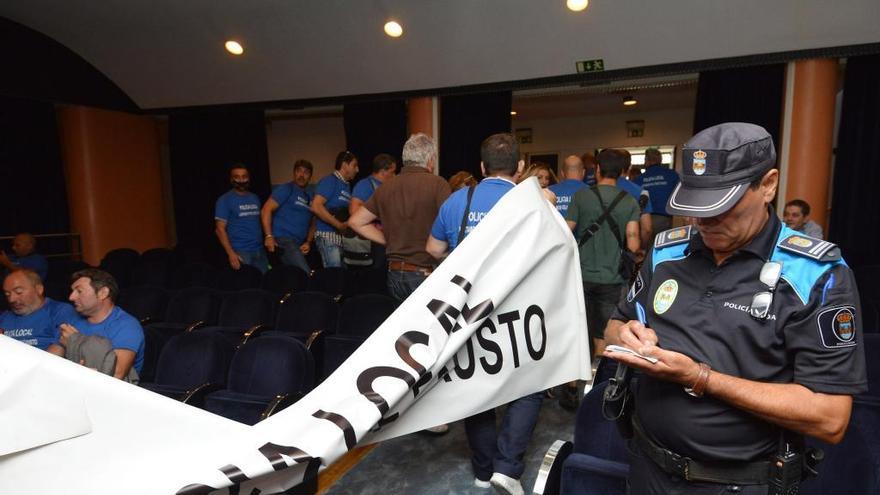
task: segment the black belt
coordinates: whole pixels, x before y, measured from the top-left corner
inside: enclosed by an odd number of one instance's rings
[[[635,416],[633,422],[634,437],[637,447],[664,471],[690,481],[702,481],[725,484],[754,485],[767,484],[769,480],[771,461],[743,462],[703,462],[679,455],[657,444],[646,436]]]

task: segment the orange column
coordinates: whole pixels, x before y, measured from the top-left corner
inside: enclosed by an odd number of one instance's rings
[[[420,132],[432,137],[436,137],[433,126],[433,118],[434,102],[432,97],[422,97],[408,100],[408,127],[409,135]]]
[[[821,226],[827,233],[827,215],[829,207],[829,194],[831,183],[831,168],[835,106],[838,83],[838,61],[834,59],[812,59],[793,62],[794,68],[789,74],[794,76],[794,83],[787,86],[793,93],[790,102],[790,136],[788,142],[788,154],[784,203],[793,199],[802,199],[811,205],[810,218]]]
[[[149,117],[79,106],[63,106],[57,111],[62,152],[65,166],[72,230],[81,236],[84,261],[96,266],[107,251],[122,247],[129,247],[141,251],[155,247],[167,247],[169,242],[163,209],[159,138],[155,120]]]

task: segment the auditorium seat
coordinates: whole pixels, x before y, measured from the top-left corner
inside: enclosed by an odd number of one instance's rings
[[[141,260],[148,263],[157,262],[163,263],[167,266],[172,266],[176,254],[171,249],[165,248],[152,248],[145,251],[141,254]]]
[[[397,301],[391,297],[377,294],[365,294],[346,299],[341,306],[336,334],[326,336],[324,340],[324,347],[322,373],[323,378],[328,376],[352,354],[394,311],[397,307]]]
[[[71,283],[68,276],[68,281],[64,282],[56,281],[44,282],[44,292],[45,296],[57,301],[68,301],[71,291]]]
[[[309,278],[308,274],[298,267],[282,265],[271,269],[263,276],[262,283],[262,289],[272,292],[280,297],[290,293],[294,293],[307,290],[309,282]]]
[[[146,261],[142,259],[132,268],[129,286],[147,286],[169,287],[170,267],[165,261]]]
[[[53,283],[64,284],[69,288],[71,284],[71,277],[73,273],[91,267],[83,261],[64,259],[48,258],[48,276],[44,283]]]
[[[365,269],[349,269],[344,271],[344,284],[343,297],[348,298],[356,295],[369,294],[376,294],[387,295],[387,289],[386,280],[387,270],[383,269],[363,268]]]
[[[136,250],[129,248],[120,248],[109,251],[100,262],[99,268],[111,274],[114,278],[120,287],[126,287],[129,283],[132,270],[139,259],[140,255]]]
[[[345,273],[346,269],[339,267],[332,267],[328,268],[322,268],[315,271],[311,279],[310,290],[322,292],[332,297],[335,301],[339,302],[343,297],[345,290]]]
[[[177,400],[199,407],[203,405],[204,396],[209,392],[221,389],[225,386],[230,363],[235,351],[234,345],[224,338],[214,333],[188,332],[171,337],[162,350],[156,368],[154,382],[140,383],[144,388]]]
[[[221,302],[216,325],[201,327],[196,331],[203,332],[220,332],[236,342],[244,342],[255,332],[264,329],[271,328],[275,321],[276,297],[272,293],[259,289],[248,289],[224,294]]]
[[[252,425],[295,402],[312,388],[314,381],[314,363],[310,353],[303,343],[290,336],[274,333],[273,335],[265,336],[250,340],[236,351],[229,369],[227,384],[225,389],[208,394],[205,399],[205,409],[214,413],[245,424]]]
[[[234,270],[230,268],[220,271],[218,275],[217,288],[224,291],[237,291],[247,289],[255,289],[260,287],[263,275],[260,270],[250,265],[242,264],[238,270]]]
[[[173,335],[198,326],[216,325],[221,297],[214,289],[203,287],[190,287],[174,293],[169,299],[164,319],[161,323],[151,324],[150,326],[168,335]]]
[[[133,286],[121,290],[118,297],[117,305],[140,321],[142,325],[153,322],[161,322],[164,320],[169,298],[167,291],[163,287],[147,286]]]
[[[198,262],[184,264],[174,269],[170,281],[171,288],[180,289],[190,287],[205,287],[216,288],[218,280],[218,270],[210,264]]]

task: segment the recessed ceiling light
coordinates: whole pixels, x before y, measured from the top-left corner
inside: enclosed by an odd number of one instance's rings
[[[589,0],[566,0],[566,4],[569,9],[576,12],[582,11],[586,9],[589,3]]]
[[[238,42],[233,40],[229,40],[225,42],[225,49],[230,53],[234,55],[239,55],[243,54],[244,50],[243,46]]]
[[[512,116],[516,116],[517,114],[517,112],[515,111],[511,111],[510,114]]]
[[[623,99],[623,105],[628,106],[632,106],[637,104],[637,100],[634,97],[630,96],[625,96]]]
[[[387,22],[384,26],[384,30],[387,35],[395,38],[400,37],[403,33],[403,27],[397,22],[392,20]]]

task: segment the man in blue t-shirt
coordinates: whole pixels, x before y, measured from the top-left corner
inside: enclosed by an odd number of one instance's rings
[[[109,340],[116,356],[116,366],[113,374],[115,378],[123,379],[127,378],[132,368],[140,374],[143,365],[145,344],[144,332],[138,320],[114,304],[119,292],[117,282],[109,273],[96,269],[86,269],[74,273],[70,299],[81,318],[73,324],[61,324],[60,329],[60,338],[57,345],[50,347],[49,351],[63,356],[68,339],[75,333],[100,336]]]
[[[666,205],[670,196],[680,180],[678,173],[662,165],[662,155],[657,148],[648,148],[645,153],[646,170],[632,182],[649,192],[652,209],[652,227],[654,232],[662,232],[672,227],[672,216],[666,213]]]
[[[640,235],[640,242],[642,253],[646,250],[652,239],[653,228],[651,215],[653,212],[652,203],[648,191],[630,181],[626,178],[630,172],[631,166],[631,154],[626,150],[621,149],[620,152],[626,157],[626,168],[617,180],[616,184],[618,188],[627,192],[638,202],[640,209],[639,229]]]
[[[580,156],[585,169],[585,175],[582,181],[589,187],[595,186],[597,183],[595,171],[597,167],[596,159],[594,153],[587,152]]]
[[[2,287],[10,309],[0,314],[0,329],[6,335],[27,344],[46,350],[59,339],[59,325],[66,323],[73,323],[80,319],[71,305],[44,297],[44,289],[42,281],[35,271],[28,269],[18,269],[6,276]]]
[[[311,196],[305,191],[313,175],[313,164],[307,160],[297,160],[294,164],[292,181],[275,188],[261,210],[261,221],[265,234],[264,243],[267,250],[271,253],[280,247],[282,251],[281,260],[285,265],[295,266],[308,273],[310,269],[305,257],[310,251],[310,247],[315,231],[315,224],[310,204]]]
[[[45,257],[35,252],[36,240],[32,234],[28,233],[19,233],[14,237],[12,247],[13,255],[7,255],[4,251],[0,250],[0,263],[6,270],[10,272],[20,268],[26,268],[34,271],[40,276],[41,280],[45,280],[48,273],[48,263]]]
[[[472,466],[475,472],[475,486],[483,488],[494,486],[509,493],[524,493],[519,480],[524,471],[523,456],[535,426],[544,395],[540,392],[522,397],[509,403],[501,424],[501,432],[497,432],[494,408],[465,419],[465,427],[472,454]],[[468,207],[468,188],[462,188],[451,195],[441,207],[426,245],[426,251],[439,260],[455,247],[488,213],[503,195],[515,187],[513,178],[521,169],[517,142],[514,136],[506,133],[489,136],[481,145],[481,168],[485,178],[474,189]],[[467,218],[465,232],[459,232],[465,214]]]
[[[368,201],[379,186],[395,176],[397,169],[397,161],[391,155],[384,153],[380,153],[373,159],[372,170],[372,174],[358,182],[353,189],[349,212],[352,215]],[[371,241],[371,249],[372,267],[380,267],[384,270],[387,266],[387,259],[385,253],[385,246]],[[374,224],[381,230],[381,225],[378,221]]]
[[[261,202],[256,195],[248,191],[250,184],[249,170],[244,164],[236,163],[230,167],[229,173],[232,189],[218,198],[215,207],[215,232],[221,245],[226,253],[232,269],[238,270],[242,263],[252,265],[264,273],[268,270],[268,260],[263,246],[260,219]]]
[[[563,180],[556,184],[549,186],[549,188],[556,196],[556,208],[560,212],[564,218],[572,198],[576,192],[588,186],[584,181],[585,170],[583,162],[579,157],[572,155],[564,160],[562,171]]]
[[[351,190],[350,181],[354,179],[358,171],[358,161],[355,155],[347,151],[343,151],[337,155],[334,173],[325,177],[318,183],[312,203],[312,212],[317,216],[315,239],[324,267],[342,267],[342,238],[341,233],[347,228],[348,210],[351,199]]]

